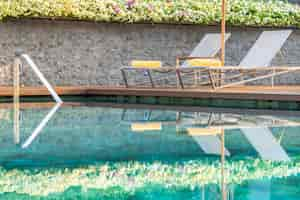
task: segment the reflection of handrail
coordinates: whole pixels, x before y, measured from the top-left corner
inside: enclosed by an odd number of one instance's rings
[[[50,111],[46,116],[41,122],[38,126],[32,133],[30,137],[26,140],[22,146],[22,148],[27,148],[32,142],[39,134],[43,128],[44,128],[47,123],[52,117],[62,104],[63,103],[57,103]]]
[[[27,148],[33,141],[38,135],[46,125],[47,123],[52,117],[62,104],[63,102],[54,89],[47,80],[44,76],[30,57],[26,54],[17,54],[15,55],[23,57],[32,69],[37,76],[47,89],[56,102],[56,104],[55,105],[40,123],[32,133],[31,135],[25,142],[22,146],[22,148]],[[15,123],[19,123],[19,121],[15,121]]]

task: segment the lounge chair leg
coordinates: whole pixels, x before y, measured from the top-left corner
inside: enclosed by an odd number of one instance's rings
[[[121,119],[122,120],[124,121],[125,119],[126,114],[127,110],[128,109],[123,109]]]
[[[210,69],[208,72],[209,73],[209,77],[211,82],[212,88],[215,90],[216,89],[214,81],[212,72],[211,71]]]
[[[151,75],[150,70],[147,70],[147,72],[149,79],[151,83],[152,88],[156,87],[155,86]]]
[[[273,89],[274,85],[274,77],[276,74],[275,68],[273,68],[273,72],[272,70],[273,76],[271,78],[271,86]]]
[[[181,119],[181,112],[177,112],[176,115],[176,123],[179,123]]]
[[[122,69],[121,70],[122,75],[126,88],[128,88],[129,87],[128,82],[127,80],[125,71]]]
[[[223,77],[224,79],[223,75],[223,71],[221,70],[220,70],[218,72],[218,86],[222,86],[223,82]]]
[[[182,89],[184,89],[184,87],[183,82],[181,77],[180,70],[178,69],[176,69],[176,73],[179,81],[179,83]]]
[[[199,71],[195,70],[194,75],[194,85],[197,86],[198,72]]]

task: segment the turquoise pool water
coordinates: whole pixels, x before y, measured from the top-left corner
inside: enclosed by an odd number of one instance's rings
[[[0,105],[0,141],[1,145],[0,154],[0,199],[115,199],[134,200],[138,199],[178,200],[186,199],[209,200],[213,199],[246,200],[260,199],[264,200],[300,200],[300,118],[298,114],[288,113],[263,113],[207,109],[194,111],[190,109],[171,110],[163,110],[155,108],[136,108],[132,105],[126,108],[119,105],[114,108],[107,105],[73,106],[67,105],[60,107],[40,133],[32,138],[32,133],[51,108],[25,108],[21,109],[19,145],[14,143],[13,124],[12,118],[13,112],[9,105]],[[222,151],[224,152],[225,162],[221,162]],[[227,193],[222,197],[222,188]],[[24,143],[28,144],[25,148]]]

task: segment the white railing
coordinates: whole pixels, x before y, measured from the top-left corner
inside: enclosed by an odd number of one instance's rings
[[[38,126],[35,129],[27,140],[22,144],[21,148],[26,148],[30,146],[31,144],[40,133],[62,104],[63,102],[54,89],[44,76],[30,57],[30,56],[26,54],[22,54],[20,55],[16,55],[24,59],[28,64],[43,84],[47,89],[55,101],[56,103],[54,106],[42,120]],[[19,86],[20,85],[14,84],[15,90],[14,88],[15,94],[13,94],[17,97],[20,95],[15,93],[20,91],[18,90]],[[17,125],[16,127],[18,127],[19,123],[19,117],[16,116],[13,123]],[[18,76],[17,79],[19,80],[19,73],[14,77]],[[19,113],[19,110],[15,110],[15,113]],[[14,102],[15,105],[19,104],[19,102]],[[19,133],[15,133],[15,135],[20,135]],[[19,109],[19,107],[15,107],[15,109]],[[19,58],[16,59],[21,62]],[[18,84],[19,84],[19,81],[18,80]],[[16,140],[19,141],[19,140],[20,139]]]
[[[22,56],[27,62],[32,69],[38,77],[48,90],[54,99],[57,103],[62,103],[63,101],[61,99],[55,91],[54,89],[47,80],[44,76],[40,71],[36,65],[30,57],[26,54],[22,54]]]

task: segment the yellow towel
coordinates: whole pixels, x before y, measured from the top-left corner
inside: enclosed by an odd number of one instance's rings
[[[219,128],[187,128],[188,135],[198,136],[213,135],[221,134],[222,132],[223,131]]]
[[[213,59],[213,58],[211,59],[207,58],[203,59],[199,58],[194,58],[196,59],[192,59],[187,61],[190,66],[195,67],[218,67],[222,65],[221,61],[218,59]]]
[[[131,66],[137,68],[150,68],[148,69],[160,68],[162,65],[161,61],[156,61],[148,60],[150,61],[142,60],[134,60],[132,61],[131,62]]]
[[[162,127],[161,123],[155,122],[150,122],[148,123],[132,123],[131,126],[131,130],[137,132],[149,131],[160,130],[162,129]]]

